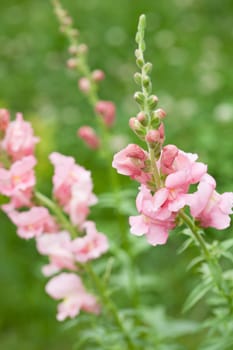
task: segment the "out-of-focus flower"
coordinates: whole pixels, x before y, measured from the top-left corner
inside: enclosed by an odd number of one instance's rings
[[[17,231],[18,235],[22,238],[28,239],[39,236],[44,232],[48,232],[52,229],[54,223],[54,228],[56,228],[54,222],[47,209],[43,207],[32,207],[30,210],[22,212],[12,211],[6,213],[12,221],[17,227]]]
[[[77,134],[91,149],[98,149],[100,146],[100,142],[99,138],[96,133],[94,129],[88,126],[83,126],[78,129]]]
[[[54,233],[45,233],[40,236],[36,239],[37,247],[40,254],[44,255],[48,255],[50,263],[49,265],[45,265],[42,270],[45,276],[49,276],[52,274],[56,273],[64,268],[66,269],[73,270],[77,269],[74,263],[74,258],[70,248],[71,248],[71,243],[70,234],[65,231]]]
[[[116,110],[114,103],[110,101],[98,101],[96,104],[95,109],[96,113],[100,115],[102,118],[106,126],[111,127],[112,127],[115,121],[116,115],[115,109]]]
[[[8,196],[12,196],[16,193],[20,191],[25,191],[30,188],[32,188],[35,184],[35,177],[33,169],[37,162],[34,156],[27,156],[17,161],[12,164],[9,170],[0,167],[0,193]]]
[[[103,234],[98,232],[96,229],[95,223],[90,221],[86,221],[88,222],[85,222],[82,228],[86,230],[86,234],[84,237],[76,238],[76,239],[72,241],[71,246],[72,251],[74,255],[76,261],[83,263],[89,260],[95,259],[99,257],[108,250],[109,245],[108,244],[107,237]]]
[[[48,294],[53,298],[57,300],[61,299],[63,300],[58,306],[57,320],[62,321],[68,317],[73,318],[79,314],[81,309],[89,313],[100,314],[100,307],[95,297],[87,292],[84,287],[80,278],[76,274],[70,273],[61,273],[61,274],[52,278],[47,284],[45,289]]]
[[[17,113],[15,121],[9,123],[8,127],[7,127],[5,136],[2,142],[2,146],[5,151],[11,156],[14,161],[23,158],[24,156],[33,155],[34,151],[35,144],[39,142],[39,138],[35,137],[33,130],[30,123],[24,121],[21,113]]]

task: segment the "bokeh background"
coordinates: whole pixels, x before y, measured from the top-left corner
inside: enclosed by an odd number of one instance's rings
[[[233,50],[233,4],[231,0],[171,0],[165,1],[143,0],[120,0],[116,1],[102,0],[67,0],[62,3],[71,13],[84,41],[88,44],[90,51],[89,59],[92,68],[102,68],[106,73],[106,81],[101,83],[100,94],[102,99],[113,100],[117,106],[117,120],[116,131],[121,137],[112,141],[124,144],[135,139],[128,127],[128,119],[138,111],[132,97],[135,90],[133,74],[136,70],[134,56],[135,44],[134,40],[138,17],[142,13],[147,14],[147,49],[146,56],[154,65],[152,76],[154,91],[160,98],[160,106],[169,113],[166,120],[167,142],[176,144],[185,151],[198,152],[201,160],[209,164],[209,172],[216,177],[219,191],[232,190],[233,108],[233,68],[232,64]],[[75,131],[82,124],[94,125],[94,116],[84,97],[77,91],[77,76],[66,69],[65,64],[67,57],[67,42],[60,32],[50,1],[43,0],[0,0],[0,108],[9,108],[13,116],[16,111],[22,111],[26,119],[31,121],[41,140],[37,153],[40,162],[37,168],[40,189],[49,192],[52,170],[47,159],[49,152],[56,150],[75,156],[79,163],[94,170],[95,192],[99,193],[108,190],[106,183],[103,179],[104,164],[76,138]],[[53,350],[70,349],[75,330],[67,330],[55,320],[56,303],[46,296],[43,289],[46,281],[40,272],[42,258],[37,254],[33,241],[25,242],[17,237],[13,225],[0,212],[0,281],[0,348],[6,350],[35,350],[48,349]],[[176,251],[183,238],[171,237],[167,246],[150,249],[139,268],[154,274],[155,288],[147,297],[152,305],[165,305],[167,314],[174,318],[180,318],[182,305],[195,280],[184,270],[190,255],[177,256]],[[206,310],[201,304],[188,314],[190,318],[201,322]],[[104,229],[111,220],[111,213],[98,211],[99,227]],[[230,230],[218,233],[208,230],[210,237],[224,238],[230,235]],[[191,339],[184,349],[196,349],[195,340]],[[122,179],[123,185],[138,187]]]

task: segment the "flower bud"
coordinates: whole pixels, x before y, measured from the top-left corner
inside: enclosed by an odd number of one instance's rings
[[[147,62],[143,67],[146,74],[150,73],[152,69],[153,65],[151,64],[153,63]]]
[[[79,89],[84,93],[86,94],[90,91],[91,85],[90,80],[84,77],[82,78],[80,78],[78,82]]]
[[[149,76],[144,76],[142,82],[144,87],[147,88],[151,85],[150,79]]]
[[[78,136],[92,149],[98,149],[100,146],[100,141],[98,137],[93,128],[92,128],[88,126],[81,126],[77,131],[77,136]]]
[[[163,109],[159,108],[161,109],[157,109],[155,112],[160,119],[161,119],[165,118],[166,114],[166,113]]]
[[[9,110],[4,109],[0,109],[0,131],[5,131],[7,128],[9,124],[10,116],[9,112],[7,111]]]
[[[148,105],[151,111],[152,110],[156,107],[156,106],[158,102],[158,97],[155,95],[151,95],[150,97],[149,95],[148,101]]]
[[[69,53],[72,55],[73,55],[77,54],[78,50],[78,46],[76,45],[71,45],[68,49]]]
[[[134,98],[136,102],[140,105],[143,105],[144,103],[145,98],[142,92],[137,92],[134,94]]]
[[[135,82],[137,85],[141,85],[142,78],[141,74],[137,72],[137,73],[134,74],[134,78]]]
[[[110,127],[114,125],[116,115],[115,110],[115,106],[113,102],[109,101],[98,101],[96,105],[95,106],[95,112],[99,114],[102,118],[106,126]]]
[[[101,70],[94,70],[92,73],[92,79],[96,82],[102,81],[105,77],[105,75],[103,71]]]
[[[85,44],[80,44],[78,47],[78,53],[80,54],[84,54],[88,52],[88,46]]]
[[[147,133],[145,138],[148,143],[159,143],[160,141],[160,132],[157,130],[149,130]]]
[[[77,66],[77,60],[75,58],[71,58],[67,60],[67,67],[70,69],[75,69]]]
[[[137,118],[134,117],[130,118],[129,123],[129,125],[130,127],[138,137],[143,140],[145,139],[146,129],[140,122]]]

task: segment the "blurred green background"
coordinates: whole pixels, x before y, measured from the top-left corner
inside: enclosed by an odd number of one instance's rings
[[[177,144],[182,150],[199,153],[201,160],[209,164],[209,172],[217,178],[219,192],[232,189],[233,109],[233,68],[232,64],[233,50],[233,4],[231,0],[171,0],[158,2],[153,0],[120,0],[116,1],[102,0],[67,0],[62,3],[72,15],[81,33],[82,40],[88,44],[90,51],[89,57],[92,68],[102,68],[106,73],[106,80],[101,84],[100,93],[102,99],[113,100],[117,106],[117,118],[116,133],[122,136],[113,142],[125,144],[135,139],[128,127],[128,118],[137,114],[137,107],[132,98],[135,88],[133,74],[136,70],[134,56],[135,44],[134,40],[139,14],[146,13],[148,22],[146,38],[147,46],[146,58],[154,64],[153,72],[154,92],[160,97],[160,106],[169,113],[166,120],[167,142]],[[94,169],[95,193],[108,191],[106,183],[102,181],[103,163],[76,138],[75,131],[82,124],[95,125],[93,114],[85,99],[77,90],[77,76],[66,69],[65,64],[67,57],[67,42],[58,29],[58,24],[49,1],[41,0],[0,0],[0,108],[9,108],[13,116],[16,111],[22,111],[26,119],[31,120],[42,141],[38,147],[39,164],[36,171],[40,177],[39,186],[43,191],[49,191],[52,171],[47,159],[49,152],[56,150],[75,156],[79,163],[90,169]],[[45,295],[43,288],[46,281],[39,271],[43,260],[37,253],[33,242],[25,242],[17,237],[13,225],[0,213],[1,230],[0,243],[0,348],[6,350],[35,350],[48,349],[53,350],[70,349],[75,331],[66,331],[55,319],[55,302]],[[193,281],[184,270],[190,256],[176,256],[176,250],[182,239],[172,236],[167,246],[154,248],[147,254],[140,268],[155,275],[155,292],[147,297],[151,304],[166,304],[167,313],[174,318],[183,317],[180,311],[185,297],[192,287]],[[202,307],[196,308],[189,317],[201,321],[204,312]],[[99,221],[98,226],[103,230],[108,226],[105,213],[98,213]],[[231,231],[216,233],[210,229],[210,237],[228,237]],[[192,349],[193,339],[186,349]],[[123,184],[128,185],[128,180],[122,179]]]

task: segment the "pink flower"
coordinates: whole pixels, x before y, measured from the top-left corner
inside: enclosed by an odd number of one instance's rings
[[[168,196],[169,192],[165,189],[162,189],[154,194],[154,197],[151,193],[150,190],[145,187],[147,186],[141,186],[140,191],[137,197],[136,203],[137,209],[141,215],[137,216],[131,216],[129,219],[132,234],[140,236],[145,234],[149,243],[153,245],[161,244],[165,244],[167,240],[169,230],[175,227],[175,214],[170,211],[168,205]]]
[[[147,159],[148,161],[148,154],[141,148],[135,144],[129,144],[126,148],[115,154],[113,159],[112,166],[117,169],[118,173],[129,176],[133,179],[139,182],[144,184],[150,180],[151,176],[150,174],[145,172],[146,164]]]
[[[63,302],[58,305],[57,321],[62,321],[68,317],[73,318],[79,314],[80,310],[83,310],[91,313],[98,314],[100,313],[100,307],[97,302],[96,298],[92,295],[86,292],[81,280],[76,274],[70,273],[63,273],[59,275],[52,278],[47,284],[45,288],[47,293],[53,298],[57,300],[63,299]]]
[[[70,249],[71,241],[69,233],[65,231],[54,233],[45,233],[40,236],[36,239],[37,247],[40,254],[44,255],[48,255],[49,257],[50,264],[43,267],[43,271],[44,275],[49,276],[59,271],[64,268],[71,270],[75,270],[76,268],[74,261],[73,255]]]
[[[78,225],[79,227],[83,224],[90,212],[89,207],[97,203],[97,199],[96,197],[92,192],[92,187],[89,182],[89,178],[86,178],[86,174],[82,174],[84,175],[82,179],[80,177],[80,183],[74,184],[72,188],[71,199],[68,205],[65,207],[65,211],[69,214],[71,221],[74,225]]]
[[[78,129],[77,134],[91,149],[98,149],[100,146],[100,141],[98,137],[93,128],[92,128],[88,126],[83,126]]]
[[[94,222],[89,221],[85,222],[85,223],[82,228],[86,230],[86,235],[83,237],[77,238],[74,240],[72,242],[71,248],[74,255],[76,261],[83,263],[89,260],[96,259],[108,250],[108,242],[106,237],[104,234],[97,232],[96,227]]]
[[[3,169],[5,168],[0,168],[0,193],[8,196],[12,196],[17,193],[21,192],[25,192],[26,190],[31,189],[35,184],[35,178],[33,169],[36,163],[36,160],[34,156],[28,156],[19,160],[12,164],[9,170]]]
[[[190,184],[198,183],[207,170],[207,166],[200,162],[196,162],[198,155],[190,153],[186,153],[182,151],[177,149],[176,146],[169,145],[164,147],[161,157],[160,162],[161,169],[163,173],[168,175],[165,181],[165,186],[171,189],[178,188],[182,188],[183,192],[187,192]]]
[[[33,130],[30,123],[24,121],[22,114],[18,113],[16,116],[16,120],[10,123],[8,127],[4,138],[2,142],[2,146],[5,151],[12,157],[14,161],[22,158],[25,156],[33,154],[35,144],[40,140],[34,136]]]
[[[229,215],[232,214],[233,198],[233,192],[227,192],[220,194],[215,191],[216,183],[214,179],[209,175],[207,174],[201,179],[197,192],[187,195],[187,203],[190,207],[191,215],[199,221],[202,227],[213,227],[220,230],[229,227],[230,223],[230,219]]]
[[[25,190],[18,190],[14,191],[14,192],[10,198],[10,202],[8,204],[2,205],[2,209],[7,213],[16,209],[23,207],[31,207],[33,204],[31,200],[32,199],[33,189],[31,188],[29,188]]]
[[[95,111],[101,116],[106,126],[111,127],[112,127],[115,121],[116,116],[115,107],[114,103],[113,103],[109,101],[98,101],[95,107]]]
[[[43,207],[33,207],[28,211],[21,212],[13,211],[7,212],[8,216],[17,227],[17,231],[18,235],[22,238],[28,239],[39,236],[44,232],[49,232],[48,230],[53,222],[53,220],[50,215],[47,209]]]
[[[58,153],[53,153],[50,155],[50,159],[55,168],[55,173],[53,177],[53,183],[54,187],[53,192],[55,197],[59,203],[70,216],[71,220],[74,224],[81,225],[85,220],[89,212],[89,207],[97,202],[96,196],[92,193],[93,186],[90,172],[86,170],[82,167],[76,164],[73,158],[64,156]]]
[[[5,132],[9,124],[10,118],[10,114],[9,114],[8,110],[4,109],[0,109],[0,131],[1,131]]]

